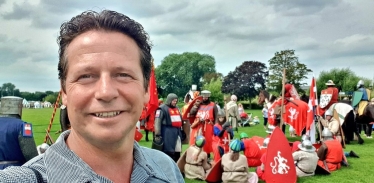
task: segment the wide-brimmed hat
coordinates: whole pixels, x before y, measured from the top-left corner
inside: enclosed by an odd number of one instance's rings
[[[334,86],[335,85],[333,81],[332,80],[328,80],[326,84],[325,82],[325,85],[330,86]]]
[[[298,148],[303,151],[308,152],[315,152],[316,148],[312,145],[311,141],[306,139],[307,140],[305,140],[301,143],[298,145]]]
[[[201,96],[206,97],[210,97],[211,93],[211,92],[207,90],[203,90],[202,92],[201,90]]]

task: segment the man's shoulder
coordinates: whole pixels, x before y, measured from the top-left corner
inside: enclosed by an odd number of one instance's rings
[[[141,151],[145,159],[146,163],[156,174],[156,176],[158,176],[164,179],[168,179],[172,182],[179,182],[183,181],[183,178],[175,162],[168,156],[164,153],[158,150],[151,149],[146,147],[140,146]]]
[[[163,162],[171,164],[172,163],[171,158],[164,153],[158,150],[153,149],[146,147],[140,146],[141,150],[143,153],[143,154],[147,160],[147,161],[151,161],[157,164],[159,162]]]
[[[42,177],[45,177],[45,167],[43,161],[43,155],[39,155],[30,160],[23,165],[21,166],[12,166],[0,171],[0,182],[4,183],[11,182],[38,182],[36,172],[39,172]]]

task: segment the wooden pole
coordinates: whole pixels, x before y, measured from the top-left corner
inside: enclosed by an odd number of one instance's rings
[[[284,107],[284,103],[285,97],[284,99],[285,91],[285,84],[286,70],[284,67],[283,71],[282,84],[282,91],[281,106],[281,113],[280,117],[281,115],[280,122],[280,127],[282,130],[283,124],[283,119]]]
[[[47,130],[46,131],[46,135],[44,141],[44,143],[47,143],[49,134],[53,123],[55,114],[58,106],[59,100],[60,102],[61,90],[58,95],[57,99],[54,106],[54,111],[53,111],[51,119]]]

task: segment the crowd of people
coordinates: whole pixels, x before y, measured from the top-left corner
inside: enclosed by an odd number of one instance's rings
[[[211,92],[205,89],[187,101],[182,111],[177,107],[178,95],[170,93],[154,113],[154,136],[151,148],[142,147],[134,140],[136,125],[149,98],[148,88],[151,70],[151,46],[148,35],[139,23],[120,13],[108,10],[104,10],[100,12],[86,11],[76,16],[61,25],[58,41],[59,49],[59,60],[58,67],[62,96],[62,102],[68,112],[69,128],[63,132],[52,146],[42,145],[37,148],[33,137],[32,124],[22,121],[22,110],[16,102],[13,112],[5,111],[6,107],[1,107],[0,128],[0,139],[7,139],[6,144],[12,144],[11,146],[0,144],[0,170],[0,182],[84,182],[184,182],[184,178],[204,180],[211,168],[220,164],[222,170],[221,181],[226,182],[258,182],[258,179],[267,180],[265,167],[267,150],[272,133],[276,127],[267,124],[270,114],[267,104],[262,111],[264,121],[263,125],[268,135],[261,144],[244,132],[239,135],[240,139],[233,139],[242,120],[241,114],[245,113],[242,104],[237,105],[238,96],[232,95],[229,102],[222,108],[210,100]],[[342,165],[349,166],[346,157],[359,157],[355,152],[344,153],[341,143],[342,137],[340,126],[327,108],[335,100],[336,90],[332,87],[333,98],[318,110],[322,112],[318,118],[325,128],[321,133],[322,139],[321,145],[317,150],[308,138],[302,139],[301,143],[294,142],[292,155],[298,177],[314,175],[317,165],[329,171],[338,170]],[[286,85],[286,90],[284,104],[291,102],[293,96],[290,85]],[[182,153],[182,143],[189,137],[189,147]],[[359,112],[368,103],[360,102],[357,107]],[[185,124],[190,125],[188,135],[183,129]],[[361,101],[367,101],[370,94],[366,93]],[[249,172],[249,167],[256,167],[256,172]],[[326,85],[333,86],[333,82],[329,81]],[[367,90],[360,89],[364,94]],[[59,166],[55,166],[57,161]]]

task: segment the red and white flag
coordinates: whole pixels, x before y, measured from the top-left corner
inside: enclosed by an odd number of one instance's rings
[[[309,107],[308,112],[306,128],[307,131],[310,136],[313,137],[315,136],[315,127],[314,122],[315,108],[318,104],[317,93],[316,82],[313,76],[312,81],[310,87],[309,99],[308,106]],[[313,144],[314,142],[315,144],[315,138],[311,138]]]
[[[317,88],[316,90],[315,80],[313,76],[312,81],[310,88],[309,100],[308,107],[309,107],[308,112],[307,123],[306,125],[307,131],[311,129],[311,126],[314,122],[314,107],[318,105],[318,102],[316,98],[316,96]]]

